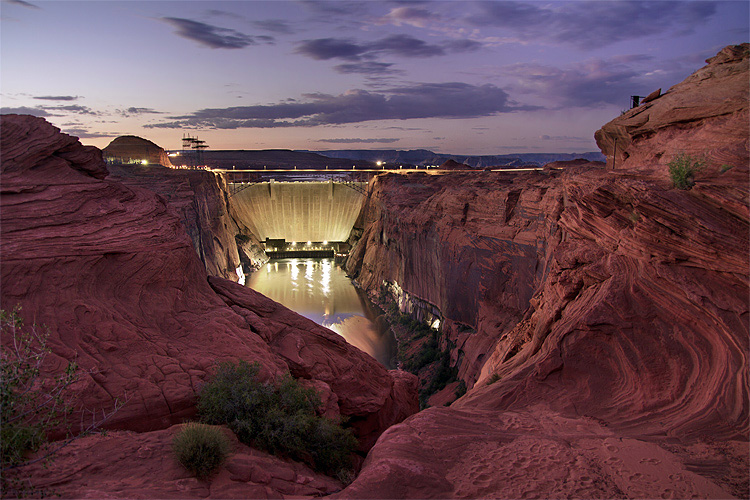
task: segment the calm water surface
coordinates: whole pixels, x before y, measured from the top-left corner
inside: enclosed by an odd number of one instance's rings
[[[354,286],[343,269],[334,263],[333,259],[278,259],[270,262],[247,277],[246,285],[282,304],[300,314],[336,332],[353,345],[372,356],[388,368],[392,368],[395,351],[395,342],[391,334],[381,335],[372,323],[367,319],[364,306]]]

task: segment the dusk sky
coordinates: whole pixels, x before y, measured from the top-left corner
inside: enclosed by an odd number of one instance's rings
[[[148,138],[166,149],[179,149],[184,132],[206,140],[211,149],[429,149],[441,153],[474,154],[596,151],[593,132],[628,107],[630,94],[642,95],[677,84],[724,46],[748,41],[748,1],[711,2],[631,2],[327,1],[161,1],[37,1],[7,0],[2,2],[1,77],[2,111],[40,115],[86,144],[104,147],[116,136],[130,134]]]

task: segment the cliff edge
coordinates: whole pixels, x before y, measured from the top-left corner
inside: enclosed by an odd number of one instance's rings
[[[349,269],[372,294],[396,290],[403,311],[429,310],[443,319],[439,344],[469,391],[449,407],[428,408],[387,431],[370,453],[358,479],[338,496],[342,498],[493,498],[548,497],[745,498],[748,493],[748,418],[749,258],[747,83],[748,51],[745,45],[724,49],[703,68],[659,98],[616,118],[596,135],[615,170],[590,165],[530,174],[484,173],[425,176],[387,175],[373,180],[363,235],[348,262]],[[701,156],[708,166],[689,191],[673,188],[665,166],[678,151]]]

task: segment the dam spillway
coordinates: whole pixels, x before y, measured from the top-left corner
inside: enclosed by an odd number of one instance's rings
[[[241,219],[261,241],[267,239],[283,239],[289,242],[338,242],[347,240],[364,202],[365,196],[350,186],[354,185],[366,190],[367,182],[358,182],[347,185],[331,181],[283,182],[271,180],[267,182],[260,182],[244,187],[232,196],[232,202]]]

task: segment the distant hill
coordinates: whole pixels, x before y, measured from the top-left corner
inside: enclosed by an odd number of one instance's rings
[[[203,151],[203,163],[215,168],[230,169],[277,169],[326,169],[350,169],[354,166],[358,169],[378,168],[375,162],[386,161],[386,168],[401,165],[405,168],[417,165],[442,165],[449,161],[467,165],[473,168],[482,168],[496,166],[507,166],[518,167],[526,165],[535,165],[540,166],[553,161],[566,161],[582,158],[592,161],[604,161],[604,157],[600,152],[577,153],[537,153],[506,155],[492,155],[474,156],[441,154],[426,150],[340,150],[316,151],[275,149],[271,150],[208,150]],[[174,164],[181,165],[181,157],[171,157]]]
[[[441,165],[449,160],[468,165],[475,168],[481,168],[493,166],[518,166],[534,164],[540,166],[553,161],[566,161],[581,158],[593,161],[605,161],[605,156],[599,152],[571,153],[526,153],[502,155],[481,155],[477,156],[434,153],[428,150],[354,150],[332,150],[310,151],[321,155],[333,158],[345,158],[353,160],[375,161],[384,161],[388,164]]]
[[[312,152],[285,150],[212,150],[208,149],[203,152],[203,162],[211,167],[226,169],[262,169],[266,167],[270,169],[291,169],[295,168],[302,169],[350,169],[354,166],[363,169],[375,168],[374,163],[363,159],[353,160],[323,156]],[[173,163],[180,164],[177,157],[173,157]]]

